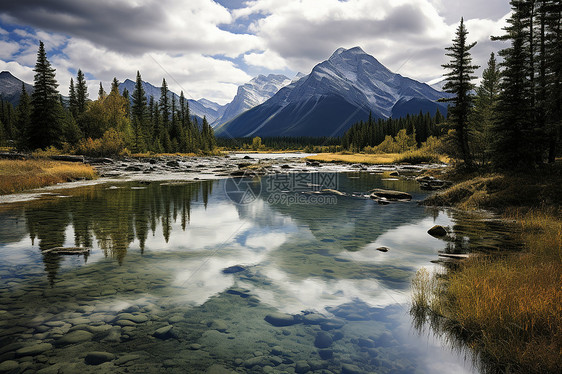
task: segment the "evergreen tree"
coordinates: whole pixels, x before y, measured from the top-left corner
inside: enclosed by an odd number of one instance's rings
[[[80,69],[79,69],[77,73],[77,77],[75,89],[76,93],[77,109],[77,115],[83,114],[86,110],[86,103],[88,95],[87,90],[87,86],[84,75]]]
[[[455,138],[459,148],[461,157],[468,168],[473,166],[472,156],[469,147],[468,119],[473,105],[473,96],[470,92],[476,87],[471,81],[477,77],[472,75],[478,66],[472,64],[472,59],[470,51],[476,44],[476,42],[468,44],[467,39],[468,32],[465,27],[462,17],[456,32],[456,36],[451,47],[445,49],[450,52],[445,54],[452,58],[448,64],[443,65],[444,68],[450,70],[446,75],[446,83],[443,87],[445,91],[454,95],[452,98],[441,100],[454,103],[449,111],[455,132]]]
[[[126,101],[126,106],[125,110],[126,114],[126,117],[129,118],[131,114],[131,101],[129,91],[125,88],[124,87],[122,95],[123,97]]]
[[[101,81],[99,85],[98,96],[98,100],[102,100],[106,98],[107,94],[104,89]]]
[[[61,114],[59,110],[59,94],[57,90],[58,83],[55,78],[55,69],[51,65],[47,58],[43,42],[40,40],[39,50],[37,56],[37,62],[35,66],[34,87],[34,91],[32,95],[32,103],[33,107],[31,117],[31,128],[28,146],[33,149],[38,148],[45,148],[51,145],[60,145],[62,134],[62,129]]]
[[[504,68],[502,74],[502,80],[500,85],[501,91],[498,104],[498,117],[493,129],[493,136],[495,140],[493,146],[493,162],[496,167],[505,169],[526,168],[535,163],[535,144],[532,101],[533,91],[530,78],[531,71],[530,64],[531,59],[528,46],[529,34],[529,25],[523,21],[529,18],[525,13],[529,7],[523,6],[524,1],[511,1],[513,12],[505,29],[506,34],[498,39],[511,41],[511,46],[499,52],[504,60],[500,65]]]
[[[161,90],[161,95],[159,104],[161,113],[162,125],[167,132],[169,127],[170,111],[170,105],[168,96],[169,92],[167,84],[165,79],[163,79]]]
[[[17,123],[16,125],[19,132],[18,140],[17,145],[19,149],[24,149],[30,144],[31,132],[32,131],[31,124],[31,115],[32,111],[31,106],[31,102],[30,98],[25,89],[25,84],[22,83],[22,89],[19,103],[17,109]]]
[[[69,109],[72,115],[76,118],[78,114],[78,104],[74,83],[72,76],[70,80],[69,93]]]
[[[145,141],[146,134],[145,131],[147,119],[147,101],[140,73],[138,70],[135,85],[132,96],[132,119],[135,142],[135,151],[139,152],[146,150]],[[151,97],[152,105],[153,107],[153,97]]]
[[[477,89],[474,111],[471,120],[472,135],[471,140],[475,154],[478,154],[481,164],[483,165],[490,161],[492,138],[492,130],[496,113],[496,108],[500,91],[500,73],[494,53],[491,54],[487,67],[483,72],[481,85]]]
[[[119,93],[119,82],[115,76],[112,81],[111,88],[110,92],[115,92]]]

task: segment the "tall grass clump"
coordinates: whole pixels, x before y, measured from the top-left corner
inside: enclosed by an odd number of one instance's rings
[[[74,180],[83,179],[92,179],[96,178],[96,173],[92,167],[84,164],[66,162],[43,160],[39,159],[37,160],[0,160],[0,194],[8,194]]]
[[[459,269],[450,271],[444,281],[429,280],[425,277],[417,279],[422,285],[414,283],[413,307],[434,299],[428,306],[436,313],[444,315],[456,328],[448,332],[463,331],[465,342],[477,355],[496,368],[508,369],[512,372],[533,373],[562,373],[562,220],[557,216],[542,212],[533,211],[522,215],[517,213],[511,217],[516,218],[521,230],[521,239],[525,245],[525,250],[504,257],[480,256],[472,257],[461,264]]]

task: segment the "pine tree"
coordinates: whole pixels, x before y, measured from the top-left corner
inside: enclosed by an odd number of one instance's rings
[[[98,100],[102,100],[106,98],[107,97],[107,93],[105,91],[103,87],[102,83],[101,81],[99,85],[98,96]]]
[[[456,32],[456,36],[451,47],[445,49],[450,52],[445,54],[452,58],[448,64],[442,66],[450,71],[445,74],[446,78],[445,91],[454,95],[452,98],[441,100],[455,104],[449,110],[452,121],[454,125],[456,141],[460,150],[461,157],[468,168],[472,167],[473,163],[468,141],[468,118],[473,106],[473,96],[470,92],[476,87],[471,81],[477,77],[473,75],[478,66],[472,64],[472,59],[470,51],[476,44],[476,42],[468,44],[467,39],[468,32],[465,27],[462,17]]]
[[[131,112],[131,101],[129,92],[126,87],[125,89],[124,87],[122,95],[125,100],[126,100],[126,104],[125,113],[127,118],[130,118]]]
[[[494,53],[491,54],[487,67],[483,72],[481,85],[477,89],[474,111],[471,118],[472,140],[473,147],[475,154],[479,154],[481,164],[483,165],[490,161],[492,138],[492,130],[496,113],[496,108],[500,91],[500,73]]]
[[[30,142],[32,128],[31,127],[31,102],[30,98],[25,89],[25,84],[22,83],[22,89],[19,103],[17,109],[17,122],[16,124],[19,134],[17,142],[18,149],[24,149],[29,146]]]
[[[145,132],[147,118],[147,101],[140,73],[138,70],[135,85],[132,96],[132,119],[135,141],[135,151],[139,152],[146,150],[145,142],[145,138],[147,135]],[[151,96],[152,103],[153,105],[153,99]]]
[[[34,91],[32,95],[32,103],[33,107],[31,117],[31,129],[29,139],[29,147],[33,149],[38,148],[45,148],[51,145],[59,145],[61,141],[62,131],[61,114],[59,110],[59,94],[57,90],[58,83],[55,78],[55,69],[51,65],[47,58],[43,42],[40,40],[39,50],[37,56],[37,62],[34,69],[35,73],[34,80]]]
[[[77,109],[77,115],[83,114],[86,110],[86,103],[88,95],[87,90],[87,86],[84,75],[80,69],[79,69],[77,73],[77,77],[75,89],[76,93]]]
[[[524,1],[511,1],[513,12],[505,29],[506,35],[495,39],[511,41],[511,46],[500,51],[500,55],[504,60],[500,65],[504,68],[502,72],[501,91],[498,103],[498,118],[494,125],[493,132],[494,141],[493,148],[493,162],[496,167],[506,169],[526,168],[534,164],[536,160],[535,155],[536,140],[534,135],[533,109],[532,105],[533,89],[530,78],[531,71],[530,64],[531,59],[528,45],[529,35],[529,25],[524,21],[529,18],[525,13],[529,8],[523,5]]]
[[[161,95],[159,104],[161,113],[162,125],[167,132],[169,127],[170,111],[170,105],[168,96],[169,92],[167,84],[165,79],[163,79],[161,90]]]
[[[78,104],[74,83],[72,76],[70,80],[69,93],[69,109],[72,115],[76,118],[78,114]]]

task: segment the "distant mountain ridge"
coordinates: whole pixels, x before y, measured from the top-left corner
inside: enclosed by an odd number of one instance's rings
[[[232,102],[226,105],[223,115],[215,121],[215,124],[219,124],[227,122],[242,113],[266,101],[279,91],[283,87],[291,83],[291,79],[283,75],[273,74],[269,74],[268,76],[260,75],[254,78],[247,83],[238,87],[237,93]]]
[[[221,116],[223,112],[223,106],[205,99],[198,100],[186,99],[189,105],[190,114],[201,119],[205,116],[210,124]],[[159,102],[161,95],[161,87],[157,87],[148,82],[142,81],[143,88],[148,102],[151,96],[154,97],[155,102]],[[127,78],[125,81],[119,84],[119,92],[122,94],[125,88],[128,90],[131,96],[135,88],[135,82]],[[169,98],[175,97],[176,102],[179,106],[179,95],[169,90]]]
[[[295,81],[283,88],[269,100],[249,110],[230,121],[216,128],[217,135],[237,137],[258,136],[339,136],[357,121],[367,119],[370,113],[376,118],[385,118],[402,114],[417,114],[421,110],[434,112],[439,109],[442,113],[446,112],[446,106],[436,101],[447,95],[432,88],[425,84],[392,72],[373,57],[365,52],[359,47],[348,49],[341,48],[335,51],[329,59],[316,65],[310,74]]]
[[[33,86],[24,82],[7,71],[2,71],[0,74],[0,95],[1,99],[9,102],[16,107],[19,102],[22,88],[22,83],[26,84],[25,85],[26,91],[29,96],[34,92]]]

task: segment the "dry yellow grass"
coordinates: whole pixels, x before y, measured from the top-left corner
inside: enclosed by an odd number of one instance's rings
[[[475,257],[465,261],[459,270],[449,273],[444,287],[439,287],[421,271],[413,284],[415,291],[414,306],[428,306],[440,315],[444,315],[471,336],[467,343],[494,363],[514,368],[518,372],[532,373],[562,372],[562,221],[558,216],[538,211],[534,211],[524,215],[512,214],[509,218],[516,218],[522,230],[521,239],[525,245],[525,251],[514,253],[504,258]],[[433,290],[433,295],[428,296],[428,288]]]
[[[351,154],[337,153],[321,153],[317,155],[307,157],[306,159],[322,162],[331,162],[352,163],[375,164],[392,164],[402,162],[404,159],[405,154],[396,153],[374,154],[369,154],[355,153]],[[438,156],[440,161],[445,163],[448,162],[448,157]]]
[[[0,160],[0,194],[8,194],[74,180],[79,179],[95,179],[96,173],[90,165],[75,163],[45,160],[40,159],[38,160]]]
[[[327,153],[320,153],[320,154],[312,156],[307,157],[306,159],[323,162],[330,162],[353,163],[376,164],[392,164],[399,154],[357,154],[359,153],[351,154]]]

